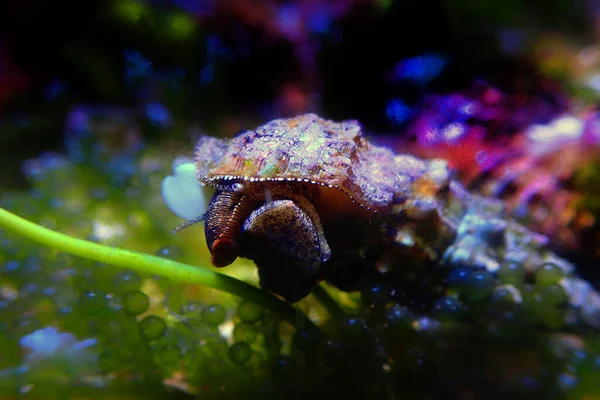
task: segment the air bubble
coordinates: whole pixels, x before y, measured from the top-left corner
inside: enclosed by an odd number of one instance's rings
[[[154,316],[148,316],[139,322],[139,326],[140,332],[143,336],[150,340],[154,340],[160,338],[165,334],[166,330],[166,325],[164,321],[160,317]]]
[[[522,303],[522,297],[519,290],[514,288],[512,285],[503,285],[496,288],[492,294],[491,299],[493,305],[495,310],[500,311],[507,311],[511,310],[518,304]]]
[[[468,279],[472,270],[465,268],[455,268],[448,276],[447,281],[450,286],[454,288],[459,290],[467,286]]]
[[[563,304],[567,302],[568,298],[566,293],[562,286],[558,284],[554,284],[537,289],[536,299],[540,304],[540,306],[555,306]]]
[[[508,284],[512,284],[518,286],[524,284],[526,271],[524,267],[521,263],[515,262],[505,262],[499,269],[497,273],[498,279],[502,282]]]
[[[253,326],[245,323],[241,323],[236,325],[233,332],[233,336],[236,341],[242,341],[251,344],[256,340],[257,333]]]
[[[248,343],[242,342],[237,342],[232,345],[229,349],[229,357],[234,363],[243,365],[249,361],[252,355],[252,350]]]
[[[563,278],[564,274],[560,267],[558,265],[551,263],[544,263],[536,272],[535,278],[536,280],[536,285],[541,286],[549,286],[557,283]]]
[[[243,300],[238,304],[237,314],[242,322],[252,324],[256,323],[261,320],[264,316],[264,309],[261,307],[255,304],[245,300]]]
[[[222,306],[214,304],[206,306],[202,308],[202,314],[201,312],[203,322],[210,326],[217,326],[221,324],[225,321],[226,314],[225,310]]]
[[[135,290],[136,291],[130,291],[124,294],[122,300],[122,306],[124,311],[128,314],[134,316],[144,313],[148,309],[149,305],[149,301],[148,296],[143,293],[139,291]]]
[[[479,270],[477,271],[472,271],[469,275],[467,279],[467,285],[464,286],[463,293],[471,300],[479,300],[488,296],[492,291],[494,287],[495,283],[494,276],[493,278],[492,274],[485,270]]]

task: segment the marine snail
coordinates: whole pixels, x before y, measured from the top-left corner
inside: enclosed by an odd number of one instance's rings
[[[496,199],[471,194],[452,178],[445,161],[439,159],[427,160],[404,154],[396,155],[391,150],[370,144],[362,133],[357,121],[332,122],[310,113],[293,118],[274,120],[229,140],[202,136],[196,147],[197,176],[201,183],[215,188],[215,193],[204,216],[206,239],[215,267],[226,267],[238,257],[253,259],[258,268],[261,286],[293,303],[303,298],[323,279],[345,291],[357,290],[369,282],[384,282],[403,294],[408,302],[416,307],[426,306],[446,292],[448,272],[458,268],[484,271],[500,285],[497,275],[500,268],[507,263],[520,263],[526,271],[524,280],[533,281],[536,270],[551,264],[562,274],[557,281],[566,294],[566,323],[600,326],[600,297],[589,284],[574,274],[574,266],[551,251],[546,237],[532,232],[509,217],[503,203]]]

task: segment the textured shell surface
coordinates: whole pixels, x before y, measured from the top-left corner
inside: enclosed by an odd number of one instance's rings
[[[282,180],[308,180],[320,184],[339,188],[363,206],[374,209],[389,209],[397,197],[410,194],[412,181],[426,177],[438,186],[448,179],[447,170],[442,160],[427,162],[408,155],[396,155],[389,149],[372,145],[361,135],[361,127],[357,121],[334,122],[321,118],[313,113],[292,118],[274,120],[252,131],[247,131],[228,142],[213,138],[202,138],[198,145],[196,155],[199,173],[209,179],[216,179],[224,177],[235,177],[247,179]]]
[[[365,283],[383,282],[402,295],[407,303],[428,309],[434,300],[448,293],[447,281],[450,271],[461,269],[486,272],[498,287],[507,287],[497,276],[503,265],[516,262],[522,265],[526,273],[523,282],[510,289],[515,291],[535,279],[536,272],[549,264],[560,271],[561,278],[557,281],[568,298],[566,323],[600,327],[600,296],[590,284],[577,276],[574,265],[552,252],[547,237],[533,232],[510,217],[505,204],[498,199],[472,194],[452,178],[446,162],[440,159],[424,160],[411,155],[395,154],[387,148],[373,145],[363,135],[358,121],[332,122],[310,113],[293,118],[275,120],[228,140],[204,137],[199,140],[196,150],[197,173],[201,182],[217,189],[205,216],[207,241],[215,266],[226,266],[239,256],[254,260],[259,270],[261,286],[293,302],[303,299],[322,278],[343,290],[360,290]]]

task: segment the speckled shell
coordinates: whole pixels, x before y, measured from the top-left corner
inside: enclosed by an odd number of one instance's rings
[[[378,276],[400,276],[403,291],[412,291],[419,295],[425,290],[437,297],[443,292],[443,277],[448,275],[439,268],[462,268],[483,269],[495,275],[503,263],[520,262],[531,276],[546,263],[553,263],[562,270],[564,277],[559,283],[568,296],[569,311],[566,317],[568,323],[575,324],[583,323],[600,328],[600,296],[588,282],[577,277],[574,266],[551,251],[547,237],[530,231],[511,217],[504,203],[499,200],[469,193],[459,182],[452,180],[446,162],[438,159],[425,160],[409,155],[397,155],[388,149],[370,144],[362,135],[360,125],[355,121],[331,122],[311,113],[293,118],[275,120],[228,140],[204,137],[198,141],[196,156],[199,180],[225,191],[232,190],[233,182],[242,181],[246,193],[264,192],[280,182],[297,185],[287,187],[287,191],[322,186],[337,189],[369,212],[360,214],[351,210],[342,216],[335,216],[336,205],[327,205],[328,198],[307,189],[307,200],[315,202],[317,211],[321,210],[325,235],[331,249],[331,258],[323,264],[325,279],[344,290],[356,290],[355,282],[367,271]]]
[[[238,177],[246,179],[285,180],[308,181],[339,188],[363,206],[375,210],[388,210],[398,199],[415,191],[414,183],[421,185],[426,181],[437,188],[447,183],[449,176],[446,163],[440,160],[424,161],[409,155],[396,155],[389,149],[371,145],[361,134],[361,127],[357,121],[334,122],[321,118],[314,114],[308,114],[289,119],[278,119],[261,126],[255,130],[247,131],[228,142],[213,138],[204,138],[198,143],[196,157],[200,174],[209,179],[224,177]]]

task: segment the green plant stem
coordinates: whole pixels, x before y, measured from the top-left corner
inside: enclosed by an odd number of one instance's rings
[[[20,235],[44,245],[69,254],[115,266],[127,268],[145,273],[167,277],[173,281],[198,284],[225,292],[233,294],[252,302],[278,315],[285,320],[298,328],[319,330],[307,316],[289,304],[258,288],[223,274],[205,268],[193,266],[155,256],[103,245],[72,237],[43,227],[31,222],[0,208],[0,226]]]
[[[344,311],[340,306],[327,292],[321,285],[319,285],[313,289],[312,294],[318,301],[328,312],[334,319],[341,319],[347,316]]]

